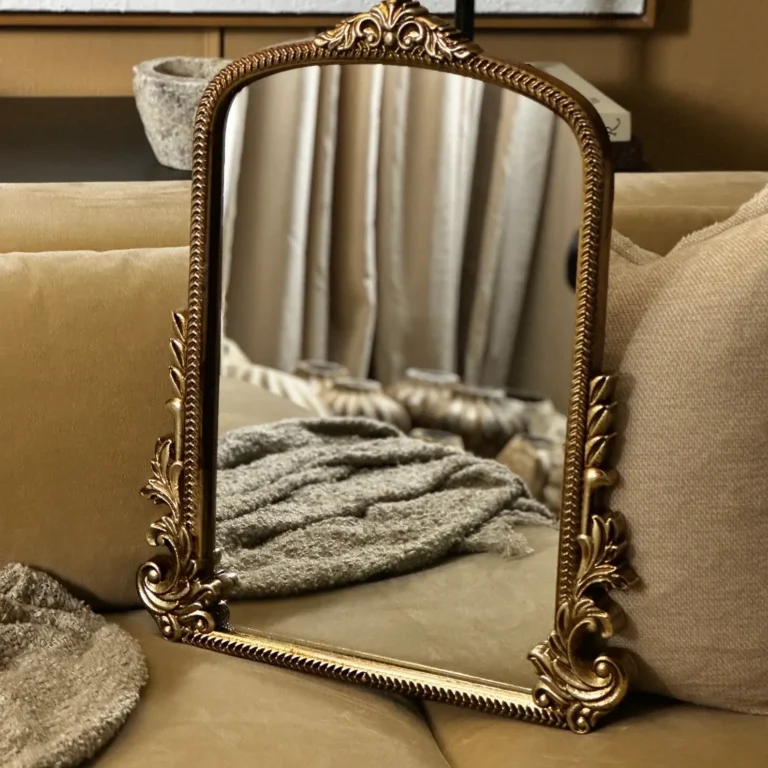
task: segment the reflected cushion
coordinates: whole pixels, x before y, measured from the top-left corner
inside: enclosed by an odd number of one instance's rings
[[[243,427],[263,424],[284,419],[298,418],[310,416],[311,412],[284,397],[278,396],[252,383],[224,377],[220,378],[218,434]]]
[[[634,548],[633,564],[641,579],[640,586],[615,596],[628,614],[629,626],[618,642],[634,651],[639,661],[638,686],[694,703],[768,715],[768,514],[768,419],[765,406],[768,387],[768,189],[744,205],[730,218],[685,238],[663,258],[641,249],[617,234],[614,243],[606,340],[606,369],[620,372],[618,396],[620,415],[617,467],[621,478],[610,505],[626,515]]]

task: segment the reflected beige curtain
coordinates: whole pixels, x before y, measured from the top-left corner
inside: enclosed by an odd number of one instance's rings
[[[407,68],[357,65],[294,70],[256,82],[248,91],[235,211],[225,235],[226,332],[253,362],[290,371],[301,358],[323,358],[344,363],[354,375],[371,376],[389,383],[410,366],[455,370],[471,382],[506,385],[510,375],[549,176],[555,117],[531,101],[466,78]],[[234,151],[227,156],[228,164],[238,162]]]

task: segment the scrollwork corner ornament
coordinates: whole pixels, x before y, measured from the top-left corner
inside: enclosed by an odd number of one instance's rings
[[[464,37],[450,25],[429,13],[424,6],[412,0],[383,0],[370,10],[342,22],[335,28],[316,37],[314,41],[315,45],[333,52],[380,53],[385,55],[388,50],[397,51],[437,61],[467,61],[479,52],[479,48]]]
[[[532,650],[529,657],[539,675],[539,682],[534,691],[534,700],[543,709],[555,708],[563,711],[569,728],[576,733],[589,733],[600,719],[618,705],[628,692],[631,660],[619,652],[598,647],[594,640],[607,641],[614,635],[623,617],[619,607],[607,598],[608,591],[628,588],[638,579],[627,563],[628,538],[624,518],[619,512],[597,508],[596,495],[599,490],[616,484],[616,473],[605,467],[614,437],[616,376],[601,375],[591,380],[585,449],[582,531],[577,538],[580,554],[580,564],[572,591],[557,607],[555,625],[547,641]]]
[[[197,539],[194,530],[194,521],[185,516],[181,499],[183,432],[184,371],[186,336],[186,317],[182,312],[173,315],[175,333],[170,343],[172,358],[170,373],[174,395],[166,404],[174,420],[174,433],[159,439],[156,445],[155,457],[151,464],[152,476],[141,491],[143,496],[156,504],[167,506],[167,513],[151,525],[146,539],[152,547],[165,547],[168,551],[142,564],[137,574],[137,584],[140,597],[156,621],[164,638],[175,641],[183,640],[189,632],[211,632],[216,626],[215,615],[221,603],[223,581],[216,579],[205,581],[200,575]]]

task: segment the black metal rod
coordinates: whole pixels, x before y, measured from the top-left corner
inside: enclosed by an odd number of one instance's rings
[[[474,40],[475,10],[475,0],[456,0],[456,27],[468,40]]]

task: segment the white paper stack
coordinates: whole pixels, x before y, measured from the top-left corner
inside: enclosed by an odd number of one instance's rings
[[[579,75],[566,65],[560,62],[531,62],[534,66],[557,78],[573,88],[589,99],[596,108],[606,127],[612,142],[628,142],[632,136],[632,122],[631,113],[611,99]]]

